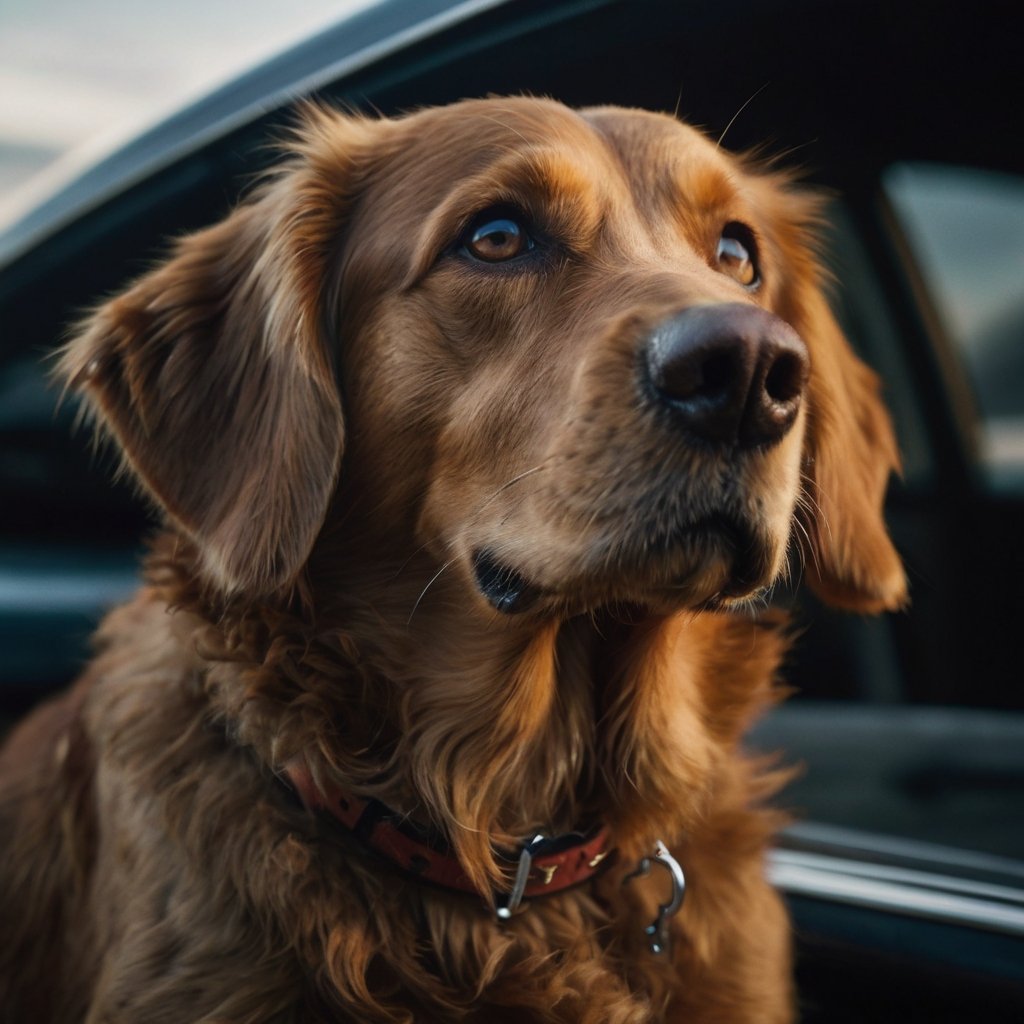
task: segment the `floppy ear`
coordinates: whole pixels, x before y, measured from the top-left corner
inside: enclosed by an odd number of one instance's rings
[[[343,440],[343,419],[325,324],[332,318],[324,295],[337,293],[328,280],[337,270],[339,240],[355,174],[356,153],[365,148],[374,123],[307,107],[304,126],[297,132],[291,160],[223,222],[179,241],[168,260],[97,311],[62,351],[57,371],[73,389],[83,392],[89,408],[122,449],[125,463],[172,520],[197,542],[205,575],[224,592],[266,593],[289,583],[301,569],[320,529],[336,483]]]
[[[755,172],[746,182],[774,226],[771,243],[781,264],[790,270],[776,310],[797,329],[810,351],[803,493],[797,510],[802,529],[797,531],[804,557],[806,580],[817,595],[831,605],[855,611],[878,612],[904,605],[908,587],[900,559],[890,540],[882,513],[888,478],[901,467],[890,416],[881,401],[878,377],[855,355],[831,313],[823,286],[828,275],[822,269],[818,240],[825,221],[826,196],[795,186],[792,174],[763,169],[755,158],[749,166]]]
[[[889,415],[881,400],[879,381],[875,374],[855,356],[833,317],[822,291],[815,285],[806,287],[799,300],[801,323],[797,324],[811,351],[805,500],[801,502],[807,580],[814,591],[827,603],[850,610],[872,612],[898,608],[906,602],[907,588],[901,561],[889,537],[883,517],[883,505],[889,474],[899,471],[899,455]]]

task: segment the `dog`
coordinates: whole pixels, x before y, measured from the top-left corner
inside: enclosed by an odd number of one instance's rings
[[[795,568],[830,605],[872,614],[904,603],[907,585],[880,511],[898,453],[876,376],[856,358],[829,311],[817,244],[823,204],[781,172],[732,155],[669,115],[608,107],[574,111],[547,99],[492,97],[379,120],[308,104],[279,164],[224,221],[177,241],[166,260],[92,313],[59,354],[58,373],[122,453],[125,468],[163,513],[137,596],[101,624],[93,662],[69,693],[38,709],[6,742],[0,775],[0,1012],[7,1021],[283,1022],[306,1021],[785,1022],[795,1014],[787,911],[764,877],[764,853],[784,819],[769,803],[786,771],[740,750],[743,731],[773,700],[789,627],[765,596]]]

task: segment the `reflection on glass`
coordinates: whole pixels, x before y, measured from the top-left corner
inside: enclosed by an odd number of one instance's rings
[[[887,170],[884,187],[905,232],[948,335],[960,351],[981,413],[983,453],[991,483],[1001,488],[1024,491],[1024,178],[946,165],[898,164]]]

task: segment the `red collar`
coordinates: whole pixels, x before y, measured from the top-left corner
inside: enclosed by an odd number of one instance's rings
[[[307,810],[328,812],[367,847],[422,881],[466,893],[480,894],[448,846],[373,799],[368,800],[335,788],[325,793],[317,785],[304,761],[296,759],[286,765],[284,775]],[[514,885],[509,892],[494,894],[493,899],[499,918],[508,918],[523,898],[533,898],[556,893],[588,880],[600,871],[609,855],[607,827],[601,826],[584,834],[572,833],[553,838],[538,836],[520,845],[518,851],[501,853],[501,858],[516,866]]]

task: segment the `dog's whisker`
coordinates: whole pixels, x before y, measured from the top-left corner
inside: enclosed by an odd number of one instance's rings
[[[423,588],[416,600],[411,611],[408,619],[406,625],[410,625],[414,616],[424,597],[430,588],[437,580],[456,560],[454,557],[444,562]]]
[[[540,463],[510,479],[496,489],[477,507],[472,516],[474,520],[482,513],[487,506],[501,494],[516,484],[549,467],[554,455],[552,455]]]
[[[716,143],[716,148],[720,148],[726,135],[738,118],[750,103],[762,92],[767,88],[770,82],[765,82],[742,104],[727,124],[725,128],[720,135]]]
[[[808,528],[799,517],[794,517],[792,522],[795,529],[799,531],[806,543],[805,544],[796,546],[801,564],[802,571],[804,567],[805,552],[809,553],[811,559],[814,565],[816,574],[821,575],[821,567],[818,561],[816,546],[812,541]]]
[[[506,490],[526,479],[547,468],[549,463],[556,456],[549,456],[546,460],[521,473],[500,485],[468,516],[468,522],[473,523],[490,503]],[[392,582],[400,577],[414,559],[423,552],[442,540],[441,536],[436,536],[423,542],[406,558],[390,578]]]
[[[818,557],[818,547],[811,537],[810,526],[798,515],[793,517],[793,524],[800,532],[806,543],[797,547],[801,557],[802,568],[806,568],[805,558],[809,555],[816,575],[820,578],[822,574],[822,567]],[[821,524],[829,543],[834,543],[828,520],[821,508],[805,487],[797,496],[797,507],[804,510],[810,519]]]
[[[803,480],[808,486],[802,487],[797,496],[797,502],[802,507],[814,518],[820,521],[831,544],[834,540],[829,521],[820,504],[812,492],[812,487],[820,492],[820,485],[805,474],[801,474]]]

